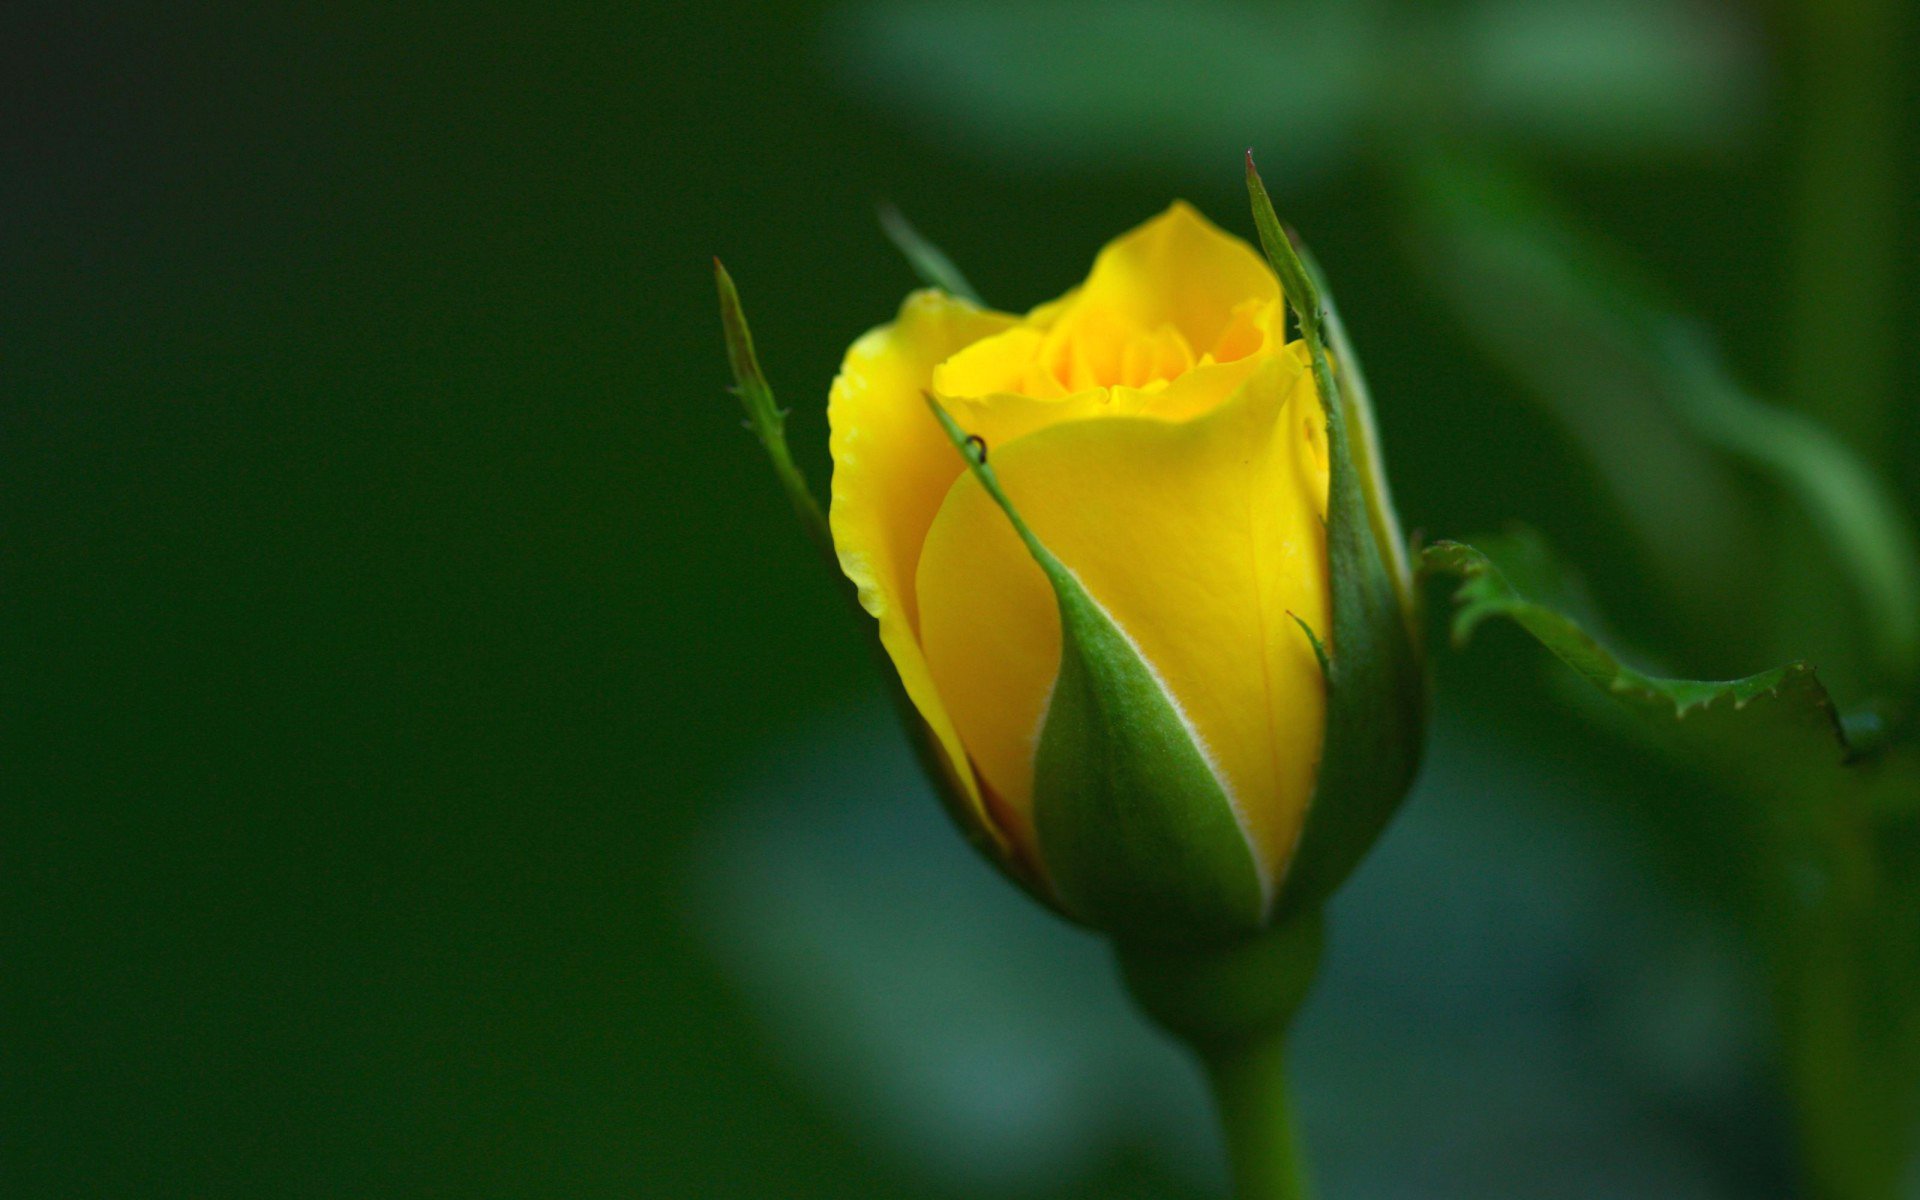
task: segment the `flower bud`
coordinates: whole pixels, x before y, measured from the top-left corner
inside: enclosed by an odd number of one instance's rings
[[[1243,937],[1297,907],[1317,907],[1377,834],[1408,784],[1418,744],[1422,688],[1403,556],[1352,369],[1334,387],[1346,408],[1330,411],[1320,300],[1299,310],[1304,338],[1290,341],[1280,277],[1251,247],[1181,203],[1105,247],[1083,285],[1022,317],[993,312],[934,290],[912,294],[895,320],[854,343],[831,390],[832,541],[933,745],[956,812],[1006,869],[1072,917],[1131,941],[1186,942]],[[1282,248],[1290,290],[1314,291],[1290,246]]]

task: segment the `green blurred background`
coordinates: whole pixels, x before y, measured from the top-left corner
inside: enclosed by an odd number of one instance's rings
[[[1402,515],[1433,537],[1529,519],[1570,550],[1627,632],[1660,639],[1642,548],[1604,500],[1589,449],[1472,344],[1425,267],[1398,165],[1434,138],[1472,146],[1539,176],[1716,328],[1741,374],[1766,386],[1784,371],[1783,186],[1797,92],[1790,11],[1683,1],[1445,4],[721,3],[285,7],[22,2],[9,7],[0,437],[1,1194],[8,1196],[1204,1196],[1218,1175],[1181,1071],[1127,1025],[1095,948],[1020,907],[945,837],[879,715],[874,669],[727,398],[708,257],[732,267],[806,467],[825,485],[824,392],[847,342],[888,315],[914,280],[876,230],[875,203],[896,202],[1002,307],[1025,308],[1079,280],[1100,243],[1182,195],[1245,234],[1238,154],[1249,144],[1335,284],[1373,384]],[[1536,653],[1502,631],[1439,663],[1441,720],[1430,782],[1335,914],[1336,953],[1301,1070],[1328,1195],[1780,1195],[1790,1160],[1742,948],[1663,827],[1708,821],[1669,776],[1619,755],[1555,709]],[[1049,1069],[1085,1083],[994,1099],[1058,1027],[1088,1041]],[[1071,1113],[1132,1089],[1156,1096],[1141,1121],[1076,1121]],[[1909,405],[1881,451],[1897,464],[1917,448]],[[1013,1038],[1001,1069],[959,1026]],[[959,1071],[954,1112],[914,1097]]]

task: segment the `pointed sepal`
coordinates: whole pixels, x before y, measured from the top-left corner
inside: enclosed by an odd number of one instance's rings
[[[925,285],[940,289],[950,295],[985,307],[976,290],[961,270],[945,252],[926,237],[893,204],[882,204],[878,213],[883,232],[908,261],[917,276]]]
[[[1283,230],[1249,152],[1246,180],[1260,242],[1298,321],[1327,419],[1329,452],[1327,542],[1332,608],[1331,637],[1315,636],[1327,681],[1327,716],[1322,758],[1301,838],[1281,887],[1276,910],[1281,917],[1322,905],[1382,833],[1413,782],[1421,754],[1427,701],[1427,680],[1403,548],[1374,439],[1370,406],[1350,352],[1343,355],[1338,376],[1328,349],[1329,334],[1341,331],[1325,299],[1325,288]]]
[[[1269,891],[1249,837],[1217,773],[1176,703],[1132,639],[1020,517],[986,459],[986,450],[929,396],[929,405],[977,480],[1006,516],[1047,579],[1056,598],[1061,628],[1061,662],[1037,748],[1033,812],[1042,860],[1053,888],[1072,915],[1123,940],[1155,943],[1218,941],[1244,936],[1263,926]]]
[[[830,562],[837,562],[827,519],[790,452],[785,433],[785,411],[779,408],[759,363],[750,331],[734,281],[716,256],[713,264],[728,358],[735,382],[731,390],[742,403],[749,427],[763,447],[779,481],[806,533]]]

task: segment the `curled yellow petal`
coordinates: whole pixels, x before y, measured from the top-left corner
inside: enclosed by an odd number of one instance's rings
[[[1278,304],[1281,298],[1278,282],[1262,257],[1245,242],[1224,232],[1184,202],[1176,202],[1160,215],[1113,241],[1099,253],[1087,282],[1073,297],[1072,307],[1116,313],[1136,328],[1154,331],[1166,326],[1179,332],[1196,357],[1209,356],[1220,362],[1253,351],[1258,345],[1243,338],[1229,338],[1239,331],[1244,305]]]

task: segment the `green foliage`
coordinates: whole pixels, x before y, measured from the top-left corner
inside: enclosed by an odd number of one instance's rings
[[[1430,159],[1414,194],[1423,222],[1417,249],[1464,323],[1576,438],[1639,536],[1672,596],[1690,606],[1701,638],[1732,634],[1734,644],[1759,640],[1767,615],[1747,612],[1745,628],[1728,597],[1750,596],[1754,562],[1778,560],[1778,540],[1741,481],[1755,478],[1809,519],[1822,559],[1852,602],[1821,615],[1833,623],[1858,624],[1867,650],[1862,686],[1901,689],[1920,665],[1920,542],[1890,488],[1830,432],[1802,415],[1757,400],[1731,377],[1695,324],[1678,315],[1636,271],[1533,188],[1495,170],[1453,159]]]
[[[1309,21],[1284,6],[1254,8],[1227,0],[1172,3],[1165,0],[973,0],[961,3],[883,0],[846,9],[836,33],[854,78],[890,110],[1021,168],[1048,171],[1184,162],[1202,170],[1254,131],[1286,132],[1291,170],[1323,170],[1347,154],[1347,133],[1364,113],[1374,68],[1367,57],[1369,18],[1327,9]]]
[[[1683,806],[1645,807],[1651,831],[1691,862],[1680,874],[1711,877],[1765,962],[1810,1195],[1891,1197],[1912,1144],[1920,1014],[1911,1004],[1920,952],[1913,828],[1920,797],[1920,759],[1909,737],[1920,653],[1920,553],[1908,513],[1863,457],[1815,420],[1754,398],[1717,359],[1703,333],[1581,224],[1517,178],[1462,159],[1429,158],[1413,171],[1421,227],[1414,246],[1465,325],[1575,437],[1663,577],[1656,602],[1686,610],[1681,645],[1694,657],[1716,642],[1722,658],[1745,661],[1767,642],[1822,660],[1824,679],[1804,660],[1726,682],[1671,678],[1629,660],[1588,614],[1578,588],[1537,537],[1524,533],[1430,548],[1425,566],[1458,577],[1456,641],[1494,616],[1514,621],[1613,703],[1614,727],[1694,768]],[[1842,717],[1828,688],[1835,680],[1864,702]],[[1819,386],[1844,386],[1840,369]]]
[[[1477,539],[1475,546],[1445,540],[1424,551],[1425,568],[1458,578],[1452,632],[1456,644],[1464,644],[1482,623],[1496,617],[1513,621],[1594,686],[1639,716],[1641,731],[1679,755],[1770,791],[1806,784],[1810,777],[1834,772],[1854,755],[1832,700],[1808,664],[1796,662],[1743,678],[1720,682],[1665,678],[1631,666],[1556,605],[1578,594],[1542,540],[1528,531]]]
[[[1266,888],[1250,842],[1220,781],[1196,742],[1196,737],[1133,642],[1029,528],[1006,497],[993,471],[953,420],[930,395],[927,402],[977,480],[1006,515],[1054,590],[1062,628],[1061,663],[1038,746],[1035,768],[1035,822],[1049,877],[1070,912],[1098,928],[1133,941],[1178,942],[1229,938],[1256,930],[1265,922]]]
[[[869,0],[846,7],[832,37],[853,77],[889,110],[1020,169],[1053,172],[1126,166],[1207,168],[1223,150],[1255,140],[1283,148],[1277,164],[1289,180],[1351,166],[1360,158],[1362,130],[1449,128],[1606,157],[1645,156],[1720,144],[1746,126],[1757,108],[1755,43],[1737,17],[1672,0],[1503,0],[1441,9],[1407,0],[1338,4],[1291,0]]]
[[[1876,683],[1898,686],[1920,669],[1920,540],[1890,487],[1826,427],[1800,413],[1756,400],[1731,380],[1702,338],[1690,330],[1676,328],[1664,343],[1674,402],[1691,429],[1704,441],[1765,475],[1807,515],[1831,558],[1848,580],[1866,619],[1869,640],[1875,651]]]
[[[1663,396],[1661,373],[1650,357],[1648,335],[1632,297],[1648,290],[1639,278],[1553,213],[1547,201],[1520,179],[1460,159],[1434,157],[1419,164],[1411,197],[1417,224],[1411,246],[1417,260],[1466,330],[1564,430],[1591,467],[1614,511],[1624,519],[1659,586],[1714,646],[1757,639],[1765,621],[1726,599],[1743,594],[1765,543],[1764,515],[1739,486],[1735,468],[1689,432]]]

